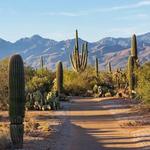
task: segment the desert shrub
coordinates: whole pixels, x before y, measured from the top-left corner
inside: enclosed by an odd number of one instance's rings
[[[51,90],[53,86],[53,82],[55,77],[55,75],[52,71],[45,69],[40,69],[33,71],[31,68],[30,70],[30,74],[28,72],[28,79],[29,79],[27,83],[26,84],[26,105],[27,109],[34,109],[39,110],[43,109],[45,110],[47,106],[45,106],[45,103],[47,95],[48,92],[51,91]],[[29,74],[30,75],[30,79],[29,76]]]
[[[88,90],[89,91],[93,91],[94,85],[96,89],[96,86],[101,86],[105,89],[113,89],[113,82],[112,74],[104,71],[100,71],[98,75],[98,77],[96,77],[95,70],[95,68],[89,65],[85,71],[81,73],[77,73],[71,70],[64,70],[64,83],[65,93],[68,95],[75,95],[86,96]]]
[[[0,110],[4,110],[8,108],[8,58],[1,60],[0,63]]]
[[[52,88],[53,84],[52,85],[54,78],[54,73],[51,72],[51,71],[44,69],[40,69],[36,71],[34,75],[27,83],[26,88],[28,92],[33,92],[39,90],[43,93],[50,90]]]
[[[25,65],[24,69],[25,73],[25,79],[26,83],[31,80],[34,75],[35,75],[36,71],[35,69],[29,66]]]
[[[88,67],[84,72],[80,73],[78,73],[72,70],[65,70],[64,68],[64,88],[65,88],[64,90],[67,95],[84,95],[87,91],[88,90],[92,90],[94,85],[96,84],[95,73],[92,67]]]
[[[140,68],[139,68],[137,72],[136,71],[137,77],[137,86],[136,90],[138,95],[140,96],[144,103],[150,103],[150,62],[149,62],[145,64]]]

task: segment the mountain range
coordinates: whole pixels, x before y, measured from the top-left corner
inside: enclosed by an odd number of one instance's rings
[[[31,37],[22,38],[13,43],[0,38],[0,59],[7,57],[15,53],[17,53],[21,54],[26,64],[27,64],[33,67],[40,67],[40,59],[42,55],[43,57],[45,66],[51,69],[54,69],[56,64],[58,61],[62,61],[65,67],[70,67],[70,61],[69,57],[70,53],[72,53],[74,46],[75,40],[73,39],[58,41],[53,40],[44,38],[38,35],[34,35]],[[119,67],[124,67],[127,63],[127,59],[130,53],[131,42],[131,38],[119,38],[107,37],[95,42],[88,42],[89,54],[88,63],[90,64],[94,64],[96,56],[99,60],[99,64],[101,69],[104,69],[106,66],[108,61],[111,61],[112,65],[114,68]],[[141,63],[143,63],[147,61],[150,61],[150,32],[140,35],[137,36],[138,50],[139,59]],[[80,45],[86,41],[80,38],[79,39],[79,43]]]

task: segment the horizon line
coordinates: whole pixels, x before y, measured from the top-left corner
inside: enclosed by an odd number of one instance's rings
[[[59,40],[54,39],[47,37],[43,36],[45,35],[36,34],[32,34],[32,35],[21,37],[19,38],[18,36],[18,39],[14,41],[5,39],[6,38],[0,37],[0,40],[4,40],[4,41],[12,43],[12,44],[17,42],[18,41],[22,39],[26,39],[26,38],[30,39],[35,36],[38,36],[44,39],[51,40],[58,42],[70,40],[74,40],[76,38],[71,38]],[[146,32],[137,34],[133,32],[131,35],[131,36],[107,36],[103,37],[98,40],[94,41],[86,40],[82,38],[79,36],[79,40],[80,39],[89,43],[97,42],[103,39],[108,38],[117,38],[115,39],[120,38],[130,38],[134,33],[136,36],[141,36],[146,34],[150,34],[150,31],[148,31]]]

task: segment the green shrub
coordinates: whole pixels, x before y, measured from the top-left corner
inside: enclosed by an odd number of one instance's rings
[[[139,94],[144,103],[150,103],[150,62],[149,62],[145,64],[140,68],[139,68],[137,72],[136,72],[138,80],[137,83],[137,90],[136,88],[137,94]]]
[[[113,89],[113,83],[114,83],[113,79],[112,74],[108,73],[104,71],[99,72],[98,77],[95,76],[95,68],[89,65],[85,71],[81,73],[77,73],[71,70],[64,70],[64,82],[65,94],[69,95],[73,95],[86,96],[87,93],[88,95],[88,91],[93,91],[93,88],[95,85],[105,87],[109,89]]]
[[[86,93],[88,89],[89,90],[94,88],[93,87],[96,83],[95,71],[94,68],[88,67],[84,72],[80,73],[75,72],[71,70],[64,70],[64,89],[65,94],[70,95],[82,95]]]
[[[8,109],[8,60],[7,58],[0,61],[0,110],[4,110]]]

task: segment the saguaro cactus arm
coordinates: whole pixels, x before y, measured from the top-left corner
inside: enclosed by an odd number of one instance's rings
[[[87,65],[88,51],[88,46],[87,42],[82,45],[82,49],[81,54],[80,54],[78,42],[78,33],[76,29],[76,36],[75,43],[75,47],[72,53],[72,55],[70,55],[70,58],[73,69],[77,72],[81,72],[85,70]]]

